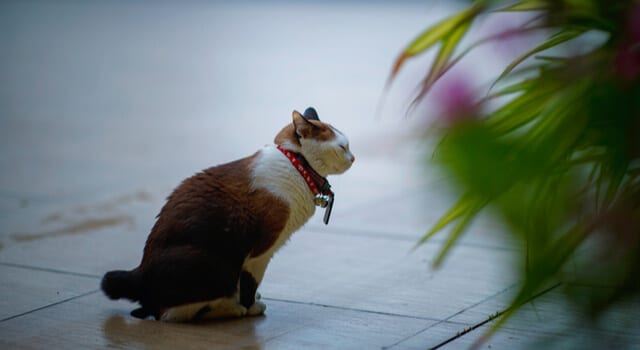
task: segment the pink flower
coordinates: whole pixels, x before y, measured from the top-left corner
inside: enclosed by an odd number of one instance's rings
[[[637,79],[640,75],[640,4],[636,4],[632,9],[629,14],[626,31],[622,43],[619,48],[614,59],[614,69],[617,75],[624,80],[629,81]]]
[[[640,40],[640,4],[636,4],[634,8],[630,11],[628,22],[628,32],[632,39],[636,41]]]
[[[448,126],[452,126],[461,122],[469,120],[476,120],[478,113],[478,106],[470,82],[460,76],[453,76],[442,80],[436,85],[434,93],[436,102],[441,108],[441,118]]]

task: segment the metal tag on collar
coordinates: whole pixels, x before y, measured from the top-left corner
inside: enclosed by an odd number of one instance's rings
[[[328,194],[320,194],[316,195],[314,199],[315,205],[326,209],[323,221],[324,221],[325,224],[329,224],[328,223],[331,213],[334,200],[334,196],[333,192]]]
[[[325,205],[324,218],[321,220],[324,221],[324,224],[327,225],[329,224],[329,218],[331,215],[331,209],[333,209],[333,200],[334,194],[332,193],[326,196],[330,198],[329,199],[326,206]]]
[[[320,193],[315,196],[314,201],[315,205],[320,207],[322,208],[326,208],[331,200],[331,196],[329,195]]]

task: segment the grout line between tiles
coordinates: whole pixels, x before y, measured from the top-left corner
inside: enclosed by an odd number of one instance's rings
[[[397,241],[417,243],[419,241],[420,237],[405,235],[401,235],[388,232],[374,232],[367,230],[361,230],[352,228],[338,227],[333,227],[330,229],[325,229],[324,226],[314,225],[305,226],[309,232],[319,234],[328,234],[344,236],[345,235],[356,237],[374,238],[381,239],[387,239]],[[456,244],[460,246],[505,251],[517,251],[521,248],[513,247],[509,247],[490,245],[462,241]],[[446,240],[434,238],[423,244],[426,245],[441,245]]]
[[[509,311],[509,308],[506,308],[493,314],[489,316],[484,320],[469,327],[465,329],[453,336],[430,348],[430,350],[435,350],[454,341],[479,328],[493,321],[501,316],[505,313]],[[549,287],[530,297],[527,301],[523,302],[520,306],[533,301],[533,300],[538,298],[560,286],[561,283],[557,283]]]
[[[20,264],[5,262],[0,262],[0,265],[3,266],[18,268],[34,270],[53,273],[61,274],[80,277],[99,279],[101,276],[90,274],[68,271],[42,267]]]
[[[308,324],[299,324],[278,334],[268,337],[262,342],[262,345],[267,344],[265,343],[271,342],[281,337],[304,328],[308,326]]]
[[[414,334],[403,339],[397,342],[384,347],[384,349],[390,349],[434,327],[446,322],[453,323],[458,323],[460,322],[453,322],[449,320],[458,315],[487,301],[504,293],[518,285],[520,283],[515,283],[502,290],[483,299],[482,300],[462,309],[447,317],[419,331]],[[430,349],[434,349],[445,344],[441,343]],[[463,323],[460,323],[462,325],[467,325]]]
[[[94,294],[101,290],[97,289],[91,291],[80,294],[76,296],[70,297],[66,299],[50,304],[34,309],[18,314],[10,316],[0,320],[0,323],[24,316],[41,310],[61,304],[70,301],[84,297],[89,295]]]
[[[447,321],[458,315],[459,315],[471,309],[492,299],[500,295],[505,293],[513,288],[519,284],[521,282],[517,282],[492,295],[487,297],[482,300],[471,305],[445,318],[444,321]]]
[[[273,301],[293,304],[304,305],[336,309],[340,310],[358,312],[372,314],[405,318],[420,320],[429,321],[433,321],[440,322],[440,319],[425,317],[407,315],[385,312],[353,308],[332,305],[316,303],[312,302],[305,302],[290,300],[273,298],[269,298],[265,297],[264,300],[268,300]]]

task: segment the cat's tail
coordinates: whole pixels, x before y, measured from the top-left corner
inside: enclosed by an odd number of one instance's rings
[[[111,299],[118,299],[125,298],[134,301],[139,301],[140,297],[139,278],[137,270],[128,271],[120,270],[116,270],[105,273],[101,283],[101,288],[105,294]]]

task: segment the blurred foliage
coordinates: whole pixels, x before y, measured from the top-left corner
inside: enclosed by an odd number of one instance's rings
[[[427,29],[408,45],[395,62],[389,81],[390,83],[408,59],[434,47],[437,52],[414,103],[419,102],[445,73],[472,49],[489,41],[517,38],[535,31],[550,34],[544,42],[536,44],[506,67],[491,86],[487,96],[470,102],[474,109],[465,108],[462,116],[443,116],[447,122],[434,158],[453,179],[454,184],[465,193],[420,241],[419,245],[447,227],[452,226],[447,240],[434,263],[439,265],[477,215],[490,208],[524,244],[521,269],[523,282],[511,305],[496,323],[492,332],[537,292],[552,283],[571,281],[589,285],[611,287],[598,289],[597,294],[565,288],[572,300],[579,302],[586,314],[596,319],[616,303],[640,294],[640,132],[640,2],[629,0],[526,0],[522,1],[474,1],[466,8]],[[478,18],[506,12],[531,13],[531,19],[519,27],[475,42],[464,48],[458,47]],[[562,48],[586,34],[597,32],[607,38],[600,44],[593,44],[589,52],[576,54]],[[541,52],[553,48],[554,56],[540,56]]]

